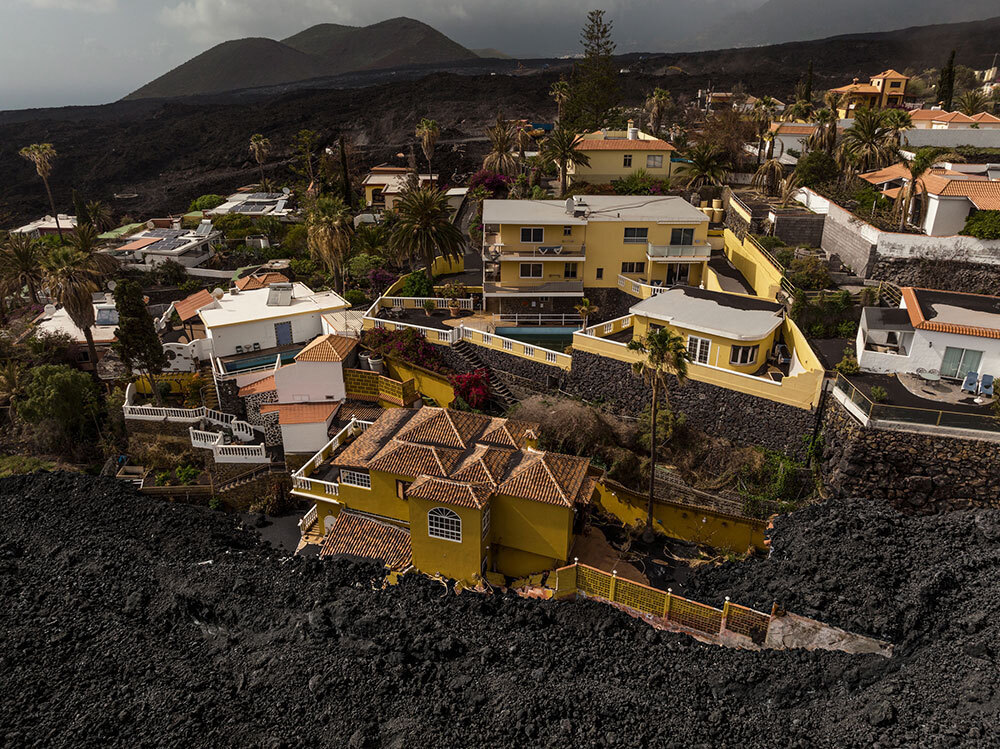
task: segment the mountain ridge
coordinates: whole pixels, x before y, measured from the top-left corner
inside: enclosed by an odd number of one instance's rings
[[[262,37],[254,37],[223,42],[185,62],[129,94],[122,99],[166,98],[218,93],[251,87],[285,84],[348,72],[424,63],[435,63],[477,58],[476,54],[428,25],[414,19],[399,17],[362,27],[333,24],[318,24],[280,41]]]

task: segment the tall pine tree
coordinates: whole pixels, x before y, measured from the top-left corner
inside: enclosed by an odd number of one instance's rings
[[[604,124],[609,112],[619,104],[621,95],[618,83],[618,74],[613,58],[616,45],[611,37],[612,23],[605,20],[605,10],[593,10],[588,13],[586,25],[582,31],[581,36],[585,57],[575,66],[572,77],[570,96],[566,106],[565,120],[577,131],[594,131]]]
[[[114,346],[129,374],[139,370],[147,379],[152,393],[158,404],[162,401],[153,376],[160,374],[167,365],[167,358],[160,340],[156,332],[154,322],[145,305],[141,286],[138,282],[130,280],[120,280],[114,291],[114,295],[118,317],[118,328],[115,332],[117,341]]]
[[[950,111],[952,107],[954,91],[955,67],[954,69],[955,50],[952,50],[949,57],[947,64],[940,72],[939,81],[937,87],[937,98],[945,111]]]
[[[813,84],[813,62],[810,58],[805,83],[805,87],[803,99],[809,102],[812,102]]]

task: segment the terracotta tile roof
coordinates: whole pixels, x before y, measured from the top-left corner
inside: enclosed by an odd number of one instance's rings
[[[360,436],[355,439],[331,461],[334,465],[346,467],[367,468],[369,460],[377,454],[393,437],[418,411],[398,407],[387,410]]]
[[[937,321],[933,318],[937,313],[933,305],[942,305],[995,315],[1000,319],[1000,297],[959,292],[949,292],[911,287],[902,287],[901,292],[913,328],[963,335],[995,339],[1000,339],[1000,327],[987,327],[949,322]]]
[[[478,445],[474,452],[462,461],[450,476],[454,480],[494,486],[498,485],[507,476],[507,468],[516,454],[516,450],[509,450],[483,445]]]
[[[891,78],[900,78],[908,80],[911,78],[904,75],[893,69],[889,69],[872,77],[872,80],[878,79]]]
[[[984,112],[980,112],[970,118],[978,123],[988,122],[989,123],[1000,123],[1000,118],[988,113]]]
[[[203,289],[187,297],[174,303],[174,308],[182,321],[186,321],[195,317],[200,309],[216,301],[208,290]]]
[[[954,178],[944,170],[934,170],[924,175],[921,179],[923,186],[929,194],[949,197],[965,197],[973,203],[979,210],[1000,210],[1000,182],[978,177],[972,177]]]
[[[417,416],[403,429],[397,434],[398,438],[409,442],[438,445],[456,449],[464,449],[473,444],[474,440],[491,422],[490,417],[482,415],[440,408],[424,407],[418,411]]]
[[[477,441],[480,443],[500,447],[507,447],[517,449],[524,447],[526,440],[531,438],[538,432],[538,424],[512,419],[498,418],[493,419],[491,424]]]
[[[942,110],[920,109],[918,110],[914,110],[910,112],[911,120],[917,121],[933,120],[946,112]]]
[[[529,450],[523,454],[521,463],[512,470],[510,477],[497,487],[497,493],[552,504],[570,507],[576,500],[582,484],[586,476],[589,461],[585,458]]]
[[[326,334],[314,339],[295,356],[295,362],[342,362],[347,356],[358,344],[358,339],[332,334]]]
[[[836,88],[830,89],[830,91],[838,93],[856,93],[877,94],[881,93],[879,89],[870,84],[854,82],[854,83]]]
[[[909,171],[902,163],[896,163],[875,171],[858,175],[863,179],[873,184],[881,184],[892,181],[907,178],[911,175]]]
[[[385,409],[370,403],[359,401],[345,400],[342,405],[337,415],[338,420],[346,422],[354,418],[364,421],[373,422],[377,421],[385,411]]]
[[[239,396],[244,397],[248,395],[276,390],[275,377],[273,374],[260,380],[242,387],[238,391]]]
[[[448,477],[461,458],[461,451],[452,449],[412,443],[394,439],[367,463],[369,470],[378,471],[415,478],[424,475],[442,477]]]
[[[935,117],[933,121],[937,122],[960,123],[971,123],[976,122],[972,118],[962,113],[954,111],[952,112],[944,112],[940,112],[938,117]]]
[[[466,482],[423,476],[415,481],[407,490],[406,494],[408,498],[415,498],[437,503],[448,504],[477,509],[481,509],[487,505],[493,492],[489,487],[479,484],[471,484]]]
[[[288,278],[282,274],[277,272],[267,272],[263,274],[255,274],[238,279],[234,284],[241,290],[246,291],[264,288],[274,283],[285,283],[290,282]]]
[[[790,135],[811,135],[817,130],[817,125],[797,123],[773,122],[770,127],[770,132],[779,134]]]
[[[344,508],[338,515],[333,528],[324,539],[320,552],[320,558],[346,556],[381,561],[391,570],[402,571],[412,566],[412,556],[409,532],[392,524],[357,513]]]
[[[265,404],[260,407],[260,414],[279,412],[279,425],[288,425],[326,422],[334,413],[340,405],[339,401],[333,402],[311,403]]]
[[[599,478],[596,476],[587,475],[581,483],[580,489],[579,489],[575,500],[577,504],[590,504]]]
[[[645,140],[641,139],[597,139],[581,138],[577,143],[577,148],[582,151],[674,151],[677,149],[669,143],[660,139]]]

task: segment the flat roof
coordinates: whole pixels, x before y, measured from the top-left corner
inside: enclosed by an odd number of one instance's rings
[[[752,341],[764,338],[779,326],[784,319],[783,306],[775,302],[753,297],[706,290],[694,287],[678,286],[646,299],[631,307],[629,313],[662,321],[681,328],[716,335],[727,339]]]
[[[74,343],[81,344],[86,343],[85,333],[73,322],[65,308],[61,307],[54,311],[52,315],[44,317],[36,324],[39,330],[51,333],[63,333],[69,336]],[[93,340],[96,345],[110,344],[116,340],[115,332],[119,326],[116,321],[114,325],[95,325],[90,328]],[[99,309],[115,309],[114,304],[103,303],[94,306],[96,318]]]
[[[902,308],[864,307],[863,312],[865,327],[869,330],[883,330],[903,332],[912,332],[913,328],[907,310]]]
[[[673,196],[581,196],[580,202],[575,204],[574,215],[566,213],[567,200],[484,200],[483,223],[498,224],[583,225],[592,222],[617,222],[622,221],[697,224],[710,222],[708,217],[681,197]]]
[[[909,318],[915,328],[973,336],[1000,339],[1000,297],[939,290],[905,287],[901,290]]]
[[[309,312],[322,313],[346,308],[351,305],[333,291],[313,293],[305,284],[296,283],[292,285],[292,296],[288,305],[267,305],[267,301],[273,287],[235,293],[228,292],[208,306],[201,308],[198,313],[207,328],[219,327],[269,319],[279,319]]]

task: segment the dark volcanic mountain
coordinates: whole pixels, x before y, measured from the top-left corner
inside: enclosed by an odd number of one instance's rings
[[[125,99],[161,98],[218,93],[240,89],[291,83],[321,76],[329,76],[354,71],[471,59],[478,56],[424,23],[412,19],[400,17],[365,27],[355,27],[332,24],[319,24],[280,42],[263,38],[251,38],[224,42],[190,60],[128,95]]]

